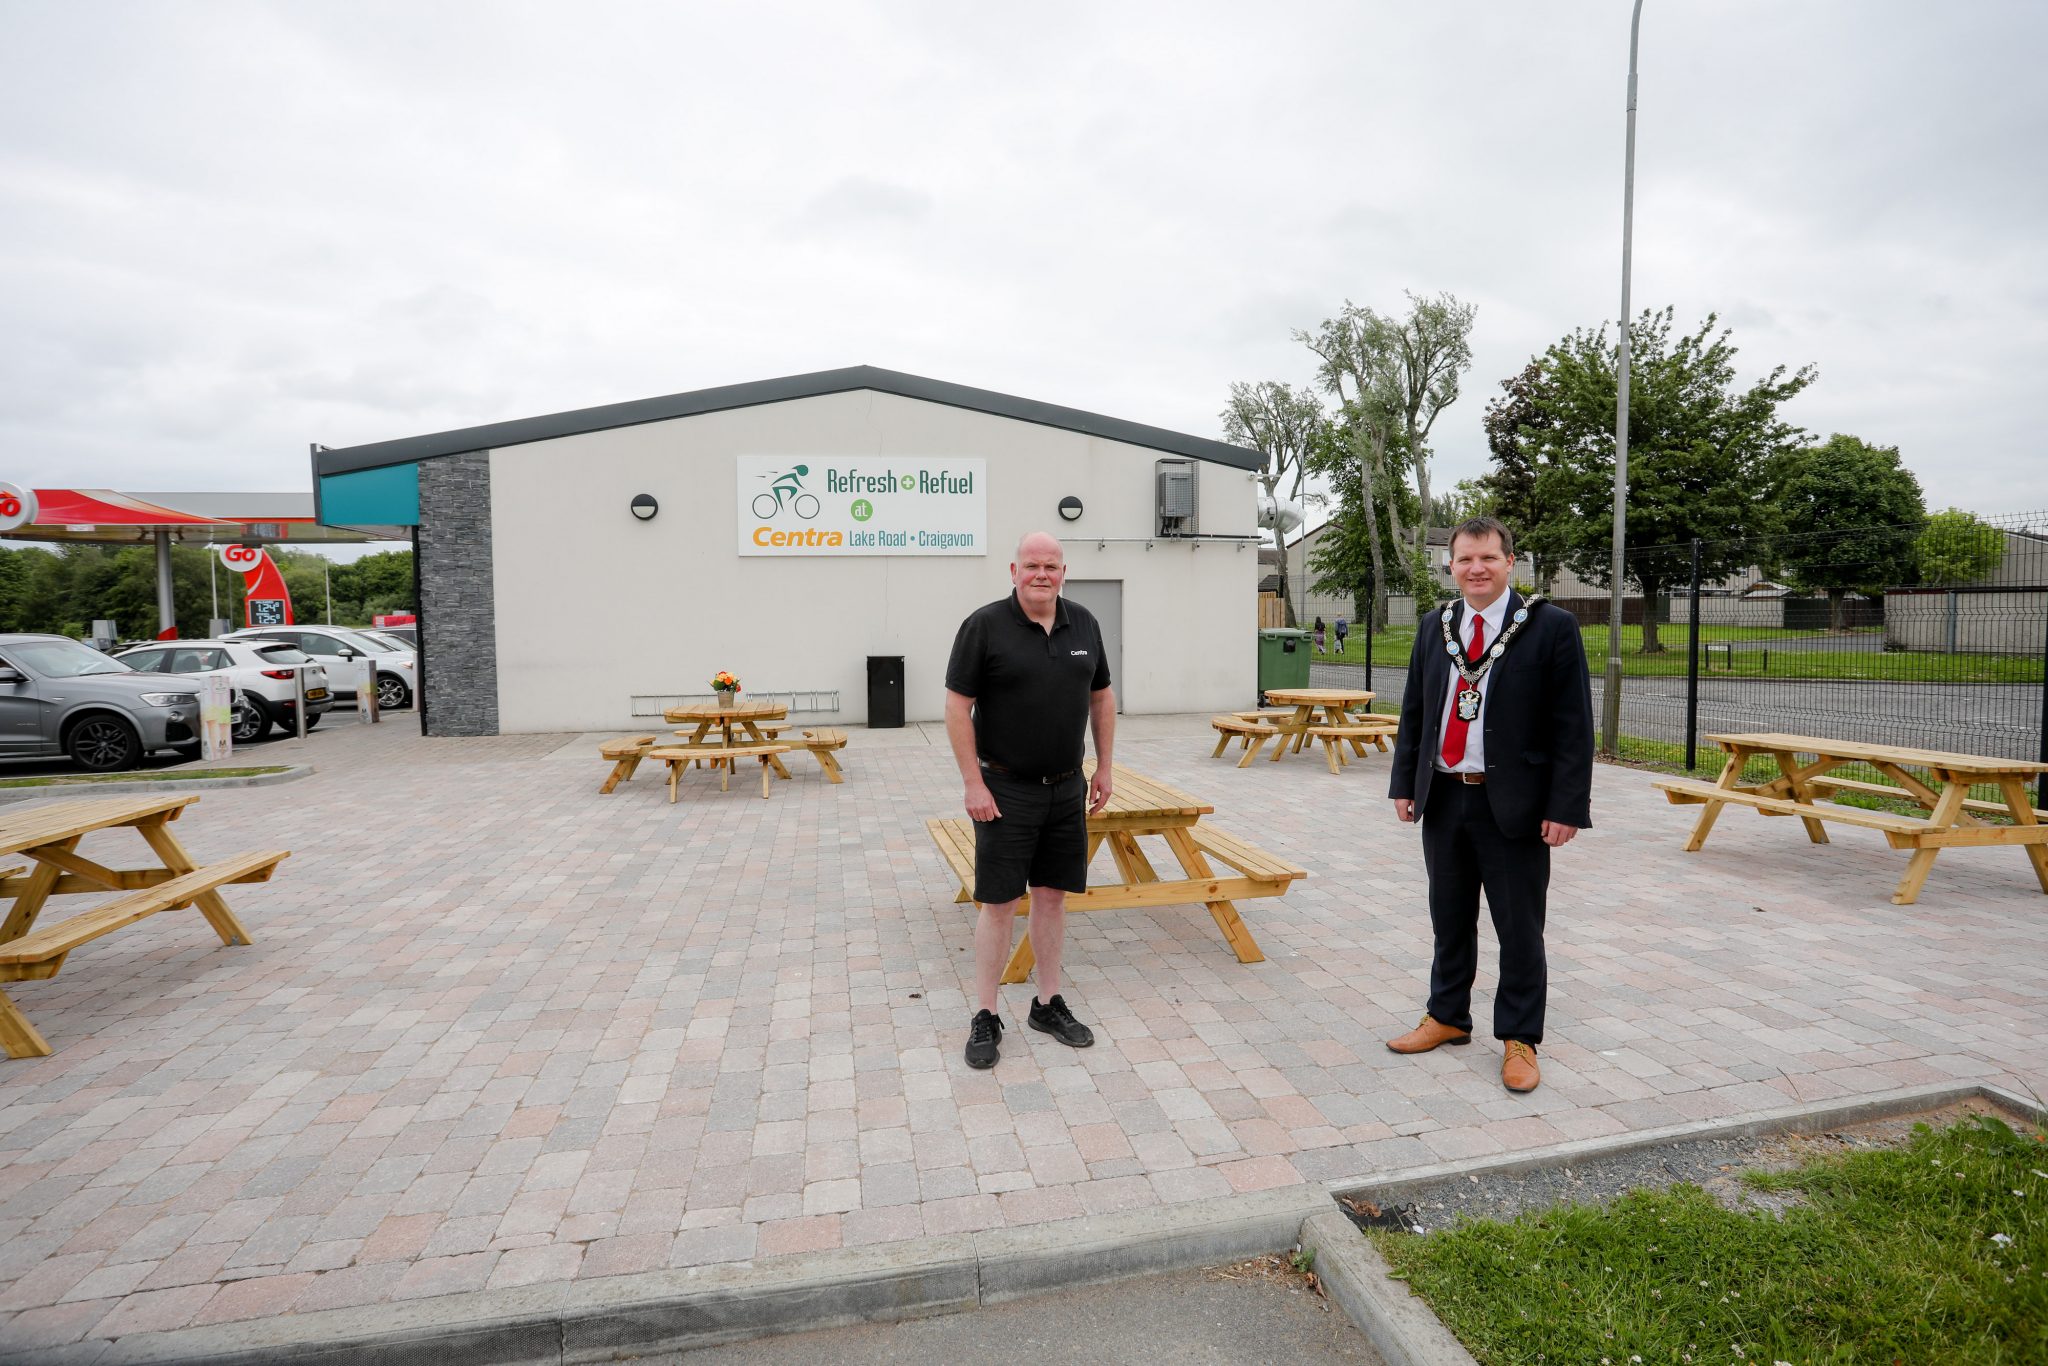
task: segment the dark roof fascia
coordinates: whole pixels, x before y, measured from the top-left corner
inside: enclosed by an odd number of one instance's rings
[[[865,390],[907,397],[1076,432],[1246,470],[1259,470],[1264,464],[1262,453],[1229,444],[1083,411],[869,366],[853,367],[733,385],[349,447],[317,450],[313,458],[316,478],[407,463],[432,458],[798,399]]]

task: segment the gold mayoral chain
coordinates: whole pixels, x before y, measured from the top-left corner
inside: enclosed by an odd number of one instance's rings
[[[1478,685],[1503,654],[1529,618],[1532,608],[1543,601],[1542,595],[1531,595],[1513,615],[1509,624],[1475,667],[1466,660],[1463,651],[1453,636],[1454,604],[1444,607],[1440,619],[1445,649],[1465,685],[1456,694],[1456,716],[1468,724],[1478,718],[1481,701]]]

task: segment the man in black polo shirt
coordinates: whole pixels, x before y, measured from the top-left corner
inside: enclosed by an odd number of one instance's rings
[[[1099,625],[1087,610],[1059,596],[1066,570],[1060,542],[1048,533],[1023,536],[1010,569],[1014,593],[969,615],[957,633],[946,676],[947,733],[963,778],[965,807],[976,829],[976,900],[982,907],[975,932],[976,982],[980,1009],[971,1022],[965,1054],[969,1066],[987,1069],[997,1061],[1003,1025],[996,1012],[1000,975],[1011,950],[1016,903],[1030,887],[1029,929],[1039,990],[1028,1015],[1030,1025],[1075,1048],[1093,1045],[1092,1032],[1074,1017],[1059,994],[1065,894],[1086,890],[1086,815],[1103,809],[1110,797],[1115,702]],[[1086,734],[1092,726],[1098,767],[1085,792],[1081,770]]]

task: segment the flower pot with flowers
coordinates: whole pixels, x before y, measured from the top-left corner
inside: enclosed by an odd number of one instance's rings
[[[739,700],[741,684],[739,679],[728,671],[720,671],[711,678],[710,682],[721,708],[731,708]]]

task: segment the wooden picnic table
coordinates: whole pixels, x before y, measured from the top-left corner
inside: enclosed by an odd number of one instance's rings
[[[1363,713],[1377,694],[1369,690],[1337,688],[1265,689],[1265,697],[1271,706],[1293,708],[1290,716],[1267,716],[1270,723],[1279,733],[1271,759],[1276,763],[1286,752],[1298,752],[1312,739],[1322,740],[1327,763],[1332,773],[1340,771],[1346,744],[1357,757],[1365,758],[1367,742],[1376,742],[1385,750],[1379,733],[1393,723],[1392,718],[1365,720]]]
[[[762,730],[762,722],[781,722],[787,717],[788,704],[769,700],[740,702],[725,708],[713,703],[693,703],[665,708],[664,719],[673,725],[695,725],[689,743],[706,744],[711,731],[716,727],[722,744],[731,745],[736,727],[743,737],[741,743],[758,744],[772,742],[773,737]]]
[[[774,701],[743,701],[726,708],[712,703],[694,703],[664,708],[664,717],[669,723],[688,726],[694,723],[694,731],[677,730],[676,734],[687,737],[678,744],[662,747],[671,752],[682,748],[702,752],[691,755],[720,768],[726,759],[715,751],[742,746],[750,748],[776,745],[776,733],[764,730],[762,723],[786,720],[788,704]],[[777,750],[766,756],[766,763],[783,780],[792,777]]]
[[[20,854],[33,862],[30,868],[13,867],[0,874],[0,898],[13,898],[0,928],[0,983],[53,978],[73,948],[161,911],[195,905],[226,945],[247,945],[252,941],[217,890],[226,884],[267,881],[289,850],[240,855],[200,868],[168,827],[198,798],[197,794],[118,796],[0,807],[0,859]],[[134,829],[158,858],[157,867],[116,870],[76,852],[82,840],[103,830]],[[0,990],[0,1045],[14,1058],[49,1055],[49,1044]],[[39,914],[52,895],[116,892],[113,899],[52,925],[37,928]]]
[[[1201,820],[1215,808],[1177,789],[1116,764],[1109,805],[1087,818],[1089,860],[1106,842],[1123,880],[1066,896],[1066,909],[1083,912],[1188,904],[1205,906],[1241,963],[1265,961],[1234,905],[1234,900],[1282,895],[1305,872]],[[927,827],[960,883],[956,903],[974,901],[974,822],[962,817],[929,819]],[[1163,880],[1137,841],[1145,837],[1162,838],[1184,876]],[[1035,959],[1027,933],[1017,945],[1001,980],[1012,983],[1027,980]],[[1230,875],[1218,874],[1209,859],[1225,864]],[[1028,914],[1028,897],[1019,902],[1019,915]],[[1083,767],[1092,780],[1095,764],[1091,759]]]
[[[1892,847],[1914,851],[1890,900],[1899,905],[1913,904],[1923,888],[1939,850],[1950,847],[2009,845],[2023,848],[2044,893],[2048,893],[2048,828],[2027,793],[2026,782],[2048,770],[2044,763],[1779,733],[1708,735],[1728,755],[1717,783],[1675,778],[1654,781],[1672,803],[1705,805],[1684,849],[1700,850],[1725,805],[1746,805],[1764,814],[1800,817],[1811,843],[1828,844],[1824,821],[1879,829]],[[1893,798],[1919,805],[1926,814],[1918,816],[1837,804],[1843,793]],[[1760,755],[1775,759],[1779,776],[1763,783],[1741,782],[1747,760]],[[1866,764],[1891,782],[1834,776],[1837,769]],[[2001,797],[1995,801],[1970,797],[1974,785],[1995,786]],[[2013,824],[1991,824],[1980,817],[2008,816]]]

